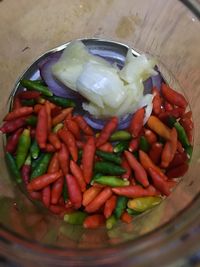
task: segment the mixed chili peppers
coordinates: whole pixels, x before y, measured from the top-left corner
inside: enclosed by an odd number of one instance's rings
[[[12,109],[4,118],[4,122],[0,129],[7,136],[6,151],[5,156],[12,175],[19,184],[23,183],[32,199],[40,200],[50,211],[63,217],[65,221],[71,224],[80,224],[87,228],[94,228],[104,225],[110,230],[120,218],[124,223],[130,223],[137,215],[159,204],[165,196],[168,196],[180,177],[187,172],[192,151],[192,136],[193,124],[191,111],[187,111],[187,102],[183,95],[175,91],[163,82],[160,92],[156,87],[151,90],[154,95],[152,114],[144,126],[143,123],[145,112],[144,108],[139,109],[132,117],[129,127],[125,130],[117,131],[118,123],[118,118],[114,117],[109,120],[101,131],[97,132],[89,126],[83,117],[75,113],[75,103],[71,100],[53,95],[46,85],[40,81],[21,80],[21,85],[25,87],[24,91],[17,93],[14,98]]]

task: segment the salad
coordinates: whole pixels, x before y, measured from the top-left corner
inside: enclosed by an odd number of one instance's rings
[[[74,41],[69,44],[62,53],[56,53],[51,55],[38,64],[41,80],[33,80],[21,79],[20,83],[24,89],[15,93],[10,111],[4,118],[0,131],[6,135],[5,155],[11,175],[19,185],[26,188],[28,196],[34,200],[41,201],[46,208],[63,219],[70,224],[79,224],[86,228],[95,228],[105,225],[109,230],[120,220],[126,223],[130,223],[134,217],[159,204],[163,199],[169,195],[180,179],[187,172],[192,152],[192,132],[193,128],[192,115],[185,97],[163,81],[158,87],[153,86],[146,93],[144,84],[147,79],[158,74],[154,60],[142,55],[135,58],[129,48],[124,66],[119,67],[116,63],[112,64],[103,58],[90,53],[85,45],[80,41]]]

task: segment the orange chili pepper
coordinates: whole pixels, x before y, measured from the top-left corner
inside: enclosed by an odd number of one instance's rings
[[[177,149],[177,139],[178,137],[177,132],[175,128],[174,127],[171,131],[171,140],[167,141],[163,149],[161,157],[161,165],[163,168],[167,168],[172,160],[173,160],[175,154]]]
[[[110,198],[112,194],[112,190],[108,187],[105,187],[96,197],[93,201],[88,204],[85,209],[86,212],[90,213],[98,211],[101,206]]]
[[[48,128],[47,115],[45,107],[42,107],[39,112],[38,115],[38,117],[36,129],[36,139],[38,144],[41,149],[44,149],[46,146],[47,136],[48,132]]]
[[[153,144],[153,143],[157,142],[157,137],[155,133],[149,129],[144,129],[144,133],[147,140],[149,144]]]
[[[58,132],[59,137],[60,137],[65,144],[66,144],[69,151],[72,157],[75,162],[78,160],[78,149],[76,143],[76,141],[72,133],[69,131],[65,129],[60,129]]]
[[[80,128],[83,132],[84,133],[87,135],[94,135],[94,133],[92,129],[87,123],[83,117],[79,115],[80,116],[75,116],[74,119],[76,121]]]
[[[56,150],[59,150],[61,147],[61,143],[56,133],[51,133],[53,132],[49,133],[48,138],[49,142],[54,146]]]
[[[65,127],[74,135],[77,140],[81,139],[80,138],[80,130],[78,124],[76,123],[77,122],[71,119],[67,119],[66,117],[65,122]]]
[[[51,108],[50,103],[48,100],[44,102],[46,103],[44,104],[46,109],[47,117],[48,131],[50,134],[52,124],[51,121]]]
[[[143,167],[129,151],[125,151],[124,153],[127,160],[130,166],[133,170],[134,171],[136,180],[139,182],[145,187],[149,186],[149,183],[145,169]]]
[[[95,156],[95,152],[96,148],[95,145],[95,141],[94,137],[90,137],[86,143],[83,149],[82,161],[83,167],[83,173],[84,179],[87,184],[90,183],[91,177],[92,179],[93,171],[93,167]]]
[[[62,194],[64,181],[63,177],[60,178],[56,181],[53,183],[51,193],[51,203],[53,204],[57,204]]]
[[[129,212],[125,212],[121,215],[120,219],[124,222],[128,224],[131,223],[131,222],[133,218],[130,214],[127,213]]]
[[[60,167],[62,171],[64,176],[67,174],[68,174],[69,170],[69,152],[65,144],[62,143],[61,145],[61,149],[58,152],[58,159],[60,166]]]
[[[51,189],[49,185],[43,189],[42,190],[42,201],[45,207],[46,206],[48,208],[50,204],[51,194]]]
[[[114,210],[116,206],[117,198],[115,195],[112,195],[105,203],[104,210],[104,214],[105,218],[106,218],[110,217]]]
[[[142,186],[138,185],[129,185],[131,186],[118,187],[112,188],[112,191],[116,194],[122,196],[124,196],[130,198],[134,198],[148,196],[154,196],[159,194],[153,186],[150,186],[144,189]]]
[[[168,183],[162,178],[164,177],[160,175],[155,169],[149,168],[149,172],[151,177],[153,181],[153,183],[156,189],[157,189],[162,193],[167,196],[170,194],[170,189]]]
[[[86,189],[86,185],[83,175],[81,168],[72,160],[70,162],[70,169],[72,174],[76,179],[80,187],[82,192],[84,192]]]
[[[71,108],[68,108],[61,110],[61,113],[57,115],[57,116],[52,119],[52,126],[54,126],[63,121],[64,121],[64,120],[68,114],[72,112],[73,108],[69,107]]]
[[[91,215],[87,217],[86,217],[83,223],[83,227],[86,228],[93,229],[97,228],[102,225],[104,224],[105,220],[104,216],[100,214],[93,214],[95,215]]]
[[[82,204],[83,206],[87,206],[91,201],[92,203],[93,198],[94,200],[96,196],[101,192],[102,188],[93,186],[89,188],[84,192],[83,197]]]
[[[171,134],[171,132],[169,128],[164,124],[156,117],[152,115],[153,116],[150,116],[147,122],[148,127],[158,134],[160,136],[168,140],[170,140]]]
[[[137,137],[141,131],[142,130],[144,117],[145,112],[144,108],[140,108],[142,109],[137,110],[135,114],[134,114],[130,123],[129,129],[131,134],[132,134],[133,137]]]
[[[118,118],[116,117],[112,117],[114,118],[111,118],[109,122],[106,123],[106,124],[100,133],[100,134],[97,139],[96,144],[97,147],[99,147],[104,144],[108,141],[112,133],[116,130],[118,123]]]
[[[41,104],[36,104],[34,107],[34,113],[40,113],[38,112],[42,109],[40,108],[43,108],[43,105]]]

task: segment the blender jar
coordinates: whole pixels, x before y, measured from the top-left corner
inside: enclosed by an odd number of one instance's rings
[[[200,150],[200,126],[199,122],[200,104],[200,23],[198,19],[198,11],[192,3],[199,4],[195,1],[188,1],[190,7],[194,8],[196,15],[180,2],[172,0],[165,1],[161,0],[103,0],[99,1],[85,0],[63,0],[57,1],[37,0],[33,1],[29,0],[8,1],[2,0],[0,4],[0,85],[1,121],[8,109],[8,99],[16,81],[21,74],[38,56],[51,49],[73,39],[91,37],[100,38],[120,42],[128,45],[137,51],[147,53],[156,58],[163,74],[171,86],[178,90],[182,90],[187,98],[193,113],[194,127],[194,150],[189,170],[180,183],[169,197],[152,210],[138,217],[129,225],[120,223],[113,229],[108,231],[103,228],[92,230],[86,230],[79,226],[68,225],[36,203],[29,200],[26,196],[14,183],[7,170],[4,157],[4,141],[1,136],[0,164],[1,168],[0,179],[0,221],[1,225],[0,234],[1,261],[5,263],[13,263],[17,266],[73,266],[156,266],[186,266],[198,264],[200,249],[200,182],[199,178],[200,166],[199,162]]]

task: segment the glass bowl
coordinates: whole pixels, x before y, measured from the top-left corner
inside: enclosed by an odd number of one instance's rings
[[[44,209],[37,203],[30,201],[25,195],[14,183],[8,173],[4,158],[3,138],[1,138],[0,163],[1,170],[0,177],[0,221],[1,225],[0,234],[0,261],[13,263],[17,266],[55,266],[156,266],[176,266],[181,264],[190,265],[197,262],[200,249],[200,183],[198,176],[200,169],[199,161],[200,137],[200,126],[198,122],[200,110],[198,103],[200,99],[200,23],[196,16],[179,1],[149,0],[136,0],[130,1],[110,0],[94,1],[90,0],[32,1],[20,0],[16,2],[0,1],[0,34],[1,38],[0,49],[0,75],[1,79],[0,96],[0,120],[8,110],[8,99],[16,81],[21,75],[41,54],[73,39],[91,37],[111,40],[126,44],[139,52],[148,53],[157,59],[160,68],[169,84],[178,90],[183,90],[188,100],[193,113],[194,127],[194,150],[189,170],[172,194],[160,205],[147,213],[135,218],[132,224],[127,225],[120,222],[114,229],[108,231],[102,228],[95,230],[85,230],[78,226],[67,225]]]

